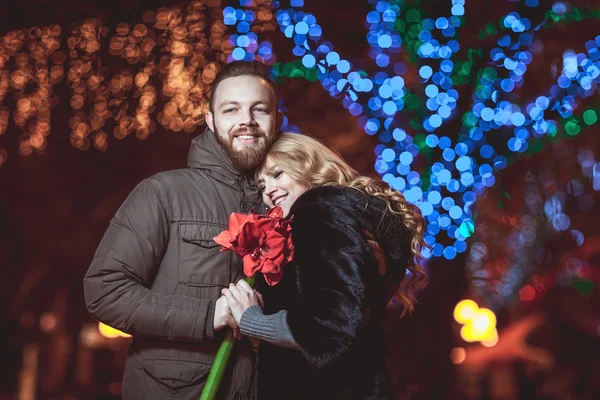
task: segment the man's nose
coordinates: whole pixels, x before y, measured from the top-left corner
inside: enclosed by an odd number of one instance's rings
[[[253,113],[251,109],[247,109],[242,111],[240,125],[252,126],[256,124]]]

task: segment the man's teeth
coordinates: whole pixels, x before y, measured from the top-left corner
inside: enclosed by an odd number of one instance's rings
[[[286,196],[278,198],[275,202],[274,205],[276,206],[280,204],[282,202],[287,198],[287,194]]]
[[[241,139],[246,140],[250,140],[255,138],[254,136],[250,135],[239,135],[241,136],[237,136]]]

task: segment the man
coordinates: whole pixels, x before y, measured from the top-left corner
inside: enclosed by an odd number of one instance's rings
[[[206,118],[209,129],[193,140],[186,169],[163,172],[146,179],[135,188],[114,216],[84,279],[84,290],[88,310],[97,319],[111,326],[129,333],[133,336],[123,378],[123,399],[198,399],[222,338],[216,332],[227,326],[236,327],[225,299],[219,299],[221,289],[243,278],[241,260],[230,253],[220,251],[213,238],[227,228],[228,218],[232,212],[248,212],[262,207],[260,194],[248,173],[259,164],[278,135],[283,117],[277,110],[278,99],[275,86],[268,78],[268,69],[260,63],[235,62],[225,66],[213,82],[210,105]],[[254,397],[254,354],[246,339],[236,346],[219,393],[222,399],[250,399]]]

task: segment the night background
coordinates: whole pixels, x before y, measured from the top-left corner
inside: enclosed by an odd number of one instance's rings
[[[600,81],[600,3],[593,1],[494,0],[318,1],[90,1],[7,0],[0,4],[0,384],[0,399],[117,399],[129,338],[103,333],[84,307],[82,280],[111,217],[138,182],[160,171],[185,167],[190,141],[205,128],[203,118],[209,85],[222,64],[233,59],[257,59],[272,67],[281,91],[287,131],[303,132],[324,141],[363,174],[382,177],[420,207],[429,222],[427,270],[430,280],[413,315],[402,318],[392,304],[388,319],[389,365],[398,399],[591,399],[600,398],[600,296],[595,286],[600,278],[600,178],[597,86]]]

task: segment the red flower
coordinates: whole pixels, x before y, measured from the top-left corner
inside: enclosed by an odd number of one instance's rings
[[[265,215],[252,212],[248,214],[232,213],[229,220],[228,229],[215,237],[214,241],[222,246],[222,251],[232,251],[243,258],[244,272],[248,277],[252,277],[257,272],[262,272],[268,285],[275,285],[280,281],[283,275],[283,267],[292,260],[294,250],[291,232],[290,220],[283,219],[283,212],[280,207],[274,207]]]

